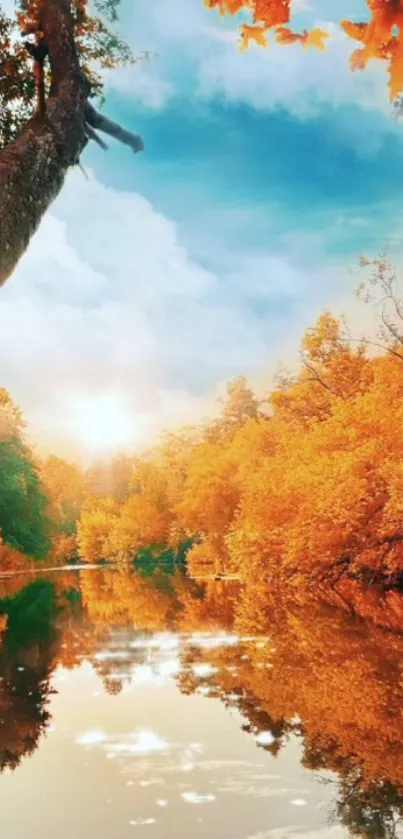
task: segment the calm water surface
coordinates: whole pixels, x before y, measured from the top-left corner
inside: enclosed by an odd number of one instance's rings
[[[397,636],[322,608],[310,613],[258,614],[253,606],[234,615],[235,590],[214,584],[198,589],[185,579],[159,575],[148,577],[101,569],[4,582],[0,591],[0,610],[8,617],[0,648],[0,825],[4,839],[146,837],[157,839],[280,839],[360,836],[377,839],[403,835],[398,817],[403,810],[403,748],[402,744],[403,640]]]

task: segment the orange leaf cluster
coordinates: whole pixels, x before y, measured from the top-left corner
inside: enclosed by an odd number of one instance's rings
[[[142,547],[179,547],[186,539],[192,542],[187,558],[188,569],[194,578],[209,578],[222,575],[236,579],[258,580],[263,588],[278,582],[334,585],[347,574],[357,580],[398,580],[403,572],[403,436],[397,429],[403,428],[403,357],[397,312],[403,313],[385,262],[377,263],[374,293],[387,294],[392,314],[384,308],[381,325],[390,327],[382,341],[383,353],[374,354],[364,343],[351,341],[342,323],[326,311],[304,336],[301,345],[302,364],[299,373],[280,382],[261,404],[243,378],[230,383],[220,417],[188,434],[174,435],[138,462],[133,473],[131,493],[123,503],[95,500],[82,511],[78,534],[83,559],[132,559]]]
[[[388,62],[390,99],[394,100],[403,90],[403,43],[401,34],[403,30],[403,0],[367,0],[369,15],[369,22],[356,22],[342,20],[340,25],[347,36],[363,45],[352,53],[350,62],[352,70],[364,70],[370,59],[380,59]],[[215,8],[222,14],[236,15],[242,12],[250,13],[251,23],[241,23],[241,48],[246,49],[252,41],[260,46],[268,46],[267,31],[273,30],[276,42],[284,44],[300,43],[304,48],[311,46],[320,50],[324,49],[328,33],[319,28],[299,33],[288,27],[292,17],[293,7],[292,0],[204,0],[208,8]]]

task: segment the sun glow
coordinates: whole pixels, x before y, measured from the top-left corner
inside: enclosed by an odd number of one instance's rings
[[[131,410],[127,399],[120,393],[107,392],[103,394],[79,396],[72,399],[69,404],[70,422],[70,429],[78,443],[84,447],[89,453],[97,454],[108,453],[123,448],[140,441],[144,438],[145,417],[137,415]]]

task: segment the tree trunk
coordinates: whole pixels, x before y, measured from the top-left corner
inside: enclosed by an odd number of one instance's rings
[[[70,4],[70,0],[40,0],[40,19],[39,24],[48,47],[52,79],[52,91],[47,101],[45,116],[35,115],[27,124],[17,139],[0,152],[0,286],[9,278],[19,260],[25,251],[45,212],[58,194],[63,184],[68,168],[76,163],[87,141],[84,116],[87,92],[85,80],[81,73],[74,38]]]

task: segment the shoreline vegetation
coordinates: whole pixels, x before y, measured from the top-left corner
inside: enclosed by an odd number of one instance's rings
[[[403,312],[395,269],[383,254],[374,261],[360,260],[365,279],[359,290],[378,317],[379,333],[364,340],[350,335],[344,322],[325,311],[302,338],[299,369],[293,374],[281,373],[270,393],[261,401],[243,376],[230,382],[218,418],[163,435],[154,447],[137,456],[123,455],[85,470],[54,455],[44,459],[27,444],[23,417],[5,389],[0,391],[0,574],[74,563],[97,564],[102,561],[123,566],[181,568],[194,580],[238,580],[247,591],[289,593],[294,598],[324,597],[342,608],[382,614],[386,609],[394,614],[393,623],[398,627],[403,610],[399,600],[403,585]]]

